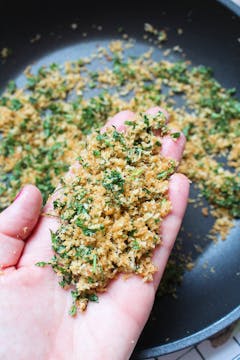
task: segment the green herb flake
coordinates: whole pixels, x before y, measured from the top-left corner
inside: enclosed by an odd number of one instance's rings
[[[174,132],[176,133],[171,133],[171,137],[174,139],[178,139],[181,135],[181,133],[179,132]]]
[[[10,108],[11,110],[16,111],[20,110],[23,106],[21,102],[19,101],[21,100],[15,99],[11,99],[10,104],[11,102]]]
[[[97,255],[95,254],[93,254],[93,272],[95,273],[97,269]]]
[[[130,126],[134,128],[136,127],[136,123],[133,121],[125,121],[125,125]]]
[[[165,170],[167,171],[163,171],[157,175],[158,180],[159,179],[163,179],[167,178],[169,174],[169,170]]]
[[[125,181],[122,175],[119,171],[115,170],[109,171],[109,170],[105,172],[105,175],[102,183],[103,185],[108,191],[115,192],[123,193],[124,191],[124,185]]]
[[[46,267],[44,266],[48,265],[50,264],[48,262],[40,261],[42,262],[37,262],[35,265],[39,267]]]
[[[77,308],[75,304],[73,304],[70,309],[69,311],[69,315],[73,317],[75,317],[77,313]]]
[[[140,245],[137,240],[134,240],[131,244],[133,249],[136,250],[140,250],[141,246],[140,248]]]
[[[95,157],[99,157],[101,155],[101,151],[99,150],[93,150],[93,154]]]
[[[127,235],[130,237],[133,237],[137,230],[138,229],[131,229],[133,230],[128,231]]]
[[[38,77],[32,76],[30,77],[28,77],[27,80],[27,88],[32,89],[34,89],[36,85],[39,81]]]
[[[10,80],[7,86],[7,91],[11,94],[12,94],[16,91],[17,87],[15,82],[14,80]]]
[[[98,296],[95,294],[90,294],[88,298],[90,301],[94,302],[98,302],[99,300]]]

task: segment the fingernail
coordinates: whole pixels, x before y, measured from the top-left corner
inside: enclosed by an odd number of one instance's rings
[[[14,201],[16,201],[21,195],[23,191],[23,187],[18,193],[15,198]]]

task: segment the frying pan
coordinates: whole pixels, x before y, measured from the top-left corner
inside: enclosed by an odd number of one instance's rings
[[[177,45],[181,46],[193,65],[202,64],[213,68],[215,76],[220,83],[227,88],[236,87],[240,96],[240,10],[228,1],[178,1],[168,0],[168,1],[129,3],[123,1],[109,5],[103,2],[85,4],[68,2],[62,5],[50,2],[46,5],[42,2],[37,2],[25,8],[21,5],[2,1],[0,7],[0,49],[7,46],[12,50],[12,54],[6,62],[0,65],[0,88],[2,92],[9,79],[15,79],[20,86],[24,78],[20,75],[27,65],[34,64],[34,68],[53,62],[61,62],[89,55],[97,44],[104,45],[107,40],[119,37],[117,27],[122,26],[129,35],[137,40],[135,55],[144,51],[150,46],[142,40],[143,25],[146,21],[160,28],[168,28],[168,48]],[[200,209],[192,207],[190,203],[183,223],[184,229],[179,235],[183,240],[182,255],[191,253],[196,265],[193,270],[185,272],[181,286],[177,286],[177,299],[167,295],[156,298],[152,313],[137,344],[133,355],[133,359],[144,359],[172,352],[197,343],[219,331],[240,317],[240,264],[239,221],[235,224],[226,241],[219,241],[217,245],[205,239],[213,221],[212,217],[203,218]],[[195,252],[193,243],[198,243],[204,250],[202,254]],[[32,45],[29,39],[40,33],[41,39]],[[90,24],[98,24],[103,27],[102,31],[93,30]],[[198,190],[192,185],[191,197],[196,197]],[[185,33],[181,36],[177,35],[176,28],[182,28]],[[76,22],[79,26],[74,32],[69,25]],[[157,50],[156,57],[161,59],[161,51]],[[89,33],[86,38],[82,37],[83,32]],[[180,56],[176,54],[171,60],[175,60]],[[210,271],[211,266],[216,272]]]

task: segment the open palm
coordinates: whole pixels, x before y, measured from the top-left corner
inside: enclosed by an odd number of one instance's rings
[[[23,360],[80,360],[124,360],[128,359],[147,320],[153,304],[155,293],[180,226],[187,202],[189,186],[188,180],[182,175],[174,174],[170,181],[169,194],[172,204],[172,211],[164,220],[161,231],[163,242],[162,246],[156,249],[153,260],[160,270],[155,274],[153,283],[144,283],[138,276],[132,276],[126,280],[121,276],[110,284],[106,293],[100,295],[98,303],[89,303],[86,312],[72,319],[68,314],[72,299],[68,291],[61,289],[57,282],[56,275],[50,267],[40,268],[34,265],[39,261],[48,261],[52,256],[50,229],[54,231],[59,227],[57,219],[41,216],[42,197],[38,189],[31,185],[26,186],[12,205],[0,214],[0,263],[2,267],[0,278],[0,359]],[[180,160],[185,142],[183,135],[174,142],[170,136],[166,136],[162,141],[162,152],[165,156]],[[134,115],[127,110],[118,114],[107,123],[115,125],[119,131],[123,130],[125,121],[130,119]],[[156,113],[160,108],[153,108],[149,112]],[[51,207],[51,202],[46,206]]]

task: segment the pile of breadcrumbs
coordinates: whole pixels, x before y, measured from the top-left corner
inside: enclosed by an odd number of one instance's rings
[[[60,227],[56,233],[52,234],[52,243],[55,255],[49,263],[61,278],[60,284],[63,288],[74,286],[73,296],[74,304],[71,310],[73,316],[78,309],[85,310],[88,300],[97,301],[96,291],[101,292],[105,291],[109,281],[119,273],[132,274],[138,274],[146,281],[151,281],[156,268],[152,263],[152,256],[154,248],[161,242],[159,232],[162,219],[171,211],[171,204],[168,198],[169,177],[174,171],[176,166],[175,162],[160,155],[161,144],[159,136],[154,135],[154,130],[158,130],[158,135],[162,136],[168,133],[168,129],[165,124],[165,117],[161,112],[156,115],[150,115],[142,114],[135,119],[127,122],[128,131],[124,134],[111,127],[104,133],[96,131],[89,135],[79,149],[79,166],[74,165],[69,173],[62,178],[60,187],[54,194],[54,215],[60,218]],[[178,137],[180,133],[172,133],[173,138]],[[40,262],[40,266],[46,265]]]

